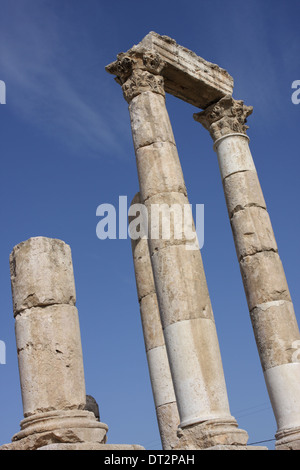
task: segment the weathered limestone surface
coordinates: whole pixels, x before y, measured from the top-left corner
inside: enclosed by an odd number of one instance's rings
[[[188,440],[198,434],[199,423],[214,419],[223,422],[225,418],[232,423],[232,433],[240,436],[239,444],[247,444],[248,434],[236,428],[236,422],[230,415],[225,382],[220,363],[221,358],[218,346],[215,326],[211,320],[200,318],[193,319],[175,322],[165,328],[164,333],[168,351],[173,351],[172,362],[172,374],[174,385],[176,384],[176,394],[179,412],[181,417],[180,426],[185,434],[189,427],[195,428],[189,435]],[[192,442],[199,449],[207,447],[201,431],[199,438]],[[229,425],[226,429],[222,428],[224,433],[229,436]],[[184,359],[189,352],[189,360]],[[180,446],[184,443],[182,439]]]
[[[191,251],[195,251],[198,245],[193,219],[192,212],[186,195],[180,192],[174,191],[170,191],[153,195],[145,201],[145,205],[148,211],[149,235],[151,239],[150,253],[152,257],[159,250],[176,245],[184,245],[184,252],[186,252],[188,245]]]
[[[178,443],[177,430],[179,423],[179,416],[170,369],[161,322],[150,257],[147,238],[143,237],[136,240],[132,239],[132,249],[136,281],[145,346],[153,395],[158,423],[162,444],[164,450],[173,450]],[[131,206],[133,209],[135,204],[140,204],[140,196],[138,192],[132,202]],[[130,223],[135,217],[129,217]]]
[[[182,173],[182,169],[178,157],[175,142],[169,142],[155,142],[148,146],[146,145],[138,149],[137,148],[136,156],[138,163],[138,171],[141,167],[144,170],[139,172],[139,177],[140,183],[143,188],[143,196],[145,200],[164,191],[173,192],[178,192],[186,195],[186,190]],[[167,156],[168,165],[166,165],[166,154]]]
[[[236,422],[234,423],[232,419],[224,417],[224,419],[212,420],[208,420],[205,422],[199,424],[196,429],[191,426],[185,429],[182,434],[182,438],[185,443],[183,446],[186,450],[191,450],[200,448],[204,450],[216,447],[220,448],[226,446],[230,449],[233,450],[241,449],[246,446],[247,440],[244,441],[244,445],[241,445],[241,434]],[[237,432],[234,434],[234,426]],[[227,428],[227,433],[223,431]]]
[[[1,446],[0,450],[36,450],[40,447],[45,445],[57,443],[105,443],[107,438],[106,436],[108,429],[106,424],[98,422],[93,413],[81,410],[71,410],[65,411],[55,410],[55,411],[44,413],[38,413],[28,419],[24,419],[21,423],[21,431],[13,436],[11,443]]]
[[[174,450],[178,445],[179,438],[177,432],[178,432],[179,418],[177,403],[178,402],[174,401],[163,405],[163,404],[157,407],[157,410],[156,410],[158,422],[161,423],[160,427],[160,431],[162,443],[167,442],[165,443],[172,442],[172,447],[164,447],[163,445],[164,450]],[[175,439],[174,438],[174,430],[176,430]]]
[[[249,307],[251,311],[258,305],[267,302],[282,300],[291,301],[290,295],[283,267],[278,253],[271,251],[257,252],[253,255],[244,257],[240,262],[241,273],[244,284]]]
[[[242,100],[234,100],[230,94],[228,94],[215,103],[206,107],[205,111],[194,114],[194,119],[202,124],[209,132],[212,138],[215,143],[223,137],[226,137],[226,146],[233,146],[234,149],[241,144],[236,138],[235,134],[245,135],[248,128],[246,124],[248,117],[253,113],[253,106],[246,106]],[[228,162],[235,167],[239,162],[245,160],[249,166],[249,170],[254,168],[254,164],[251,158],[250,151],[245,146],[245,153],[240,152],[236,154],[232,153],[228,153]],[[227,166],[227,160],[224,159],[220,160],[220,167]],[[221,176],[225,176],[223,171]],[[234,137],[228,141],[228,138]]]
[[[11,278],[17,347],[24,417],[21,423],[19,432],[13,436],[12,443],[2,446],[0,450],[34,450],[51,444],[60,445],[64,444],[97,448],[106,443],[108,426],[100,421],[98,406],[91,396],[86,397],[83,362],[78,314],[75,304],[75,287],[70,247],[60,240],[38,237],[34,237],[20,244],[14,248],[10,257]]]
[[[164,64],[161,74],[164,80],[164,85],[165,91],[195,106],[203,109],[223,96],[232,93],[233,89],[233,79],[225,70],[216,65],[205,60],[186,48],[179,45],[172,39],[167,36],[162,36],[154,32],[150,32],[140,43],[127,52],[122,54],[127,56],[141,52],[151,53],[159,56],[162,60]],[[108,72],[112,67],[108,66]]]
[[[171,125],[165,105],[165,97],[164,97],[163,88],[159,90],[146,90],[141,94],[136,95],[129,103],[129,109],[131,120],[132,135],[137,149],[141,151],[142,148],[152,144],[158,144],[155,146],[161,148],[163,143],[169,143],[175,145],[175,141]],[[157,119],[153,120],[153,115],[157,115]],[[171,161],[174,165],[174,155]],[[160,153],[160,149],[156,154]]]
[[[74,408],[83,409],[85,404],[84,374],[80,338],[78,314],[76,307],[69,305],[53,305],[45,307],[34,307],[22,311],[22,314],[16,315],[15,326],[23,404],[24,417],[38,413],[55,409],[65,410]]]
[[[102,444],[95,442],[80,442],[76,437],[76,441],[72,442],[72,434],[69,435],[69,441],[65,442],[60,440],[62,436],[58,431],[57,435],[56,433],[38,436],[33,440],[29,438],[26,440],[22,439],[21,441],[15,442],[1,446],[0,450],[36,450],[40,451],[45,450],[49,451],[52,450],[60,451],[64,450],[71,451],[82,451],[86,450],[89,451],[94,450],[103,451],[146,450],[141,446],[137,445],[119,444]],[[64,440],[65,436],[63,436]]]
[[[191,243],[182,236],[180,242],[175,236],[175,230],[183,232],[175,222],[172,227],[173,233],[169,238],[165,239],[160,235],[157,240],[151,237],[151,223],[148,242],[158,302],[169,361],[180,418],[180,440],[178,448],[185,448],[187,442],[195,449],[205,448],[208,444],[205,440],[201,425],[202,421],[214,420],[214,426],[218,426],[218,434],[212,442],[216,444],[223,442],[222,428],[228,443],[246,445],[248,437],[246,432],[237,428],[236,422],[230,413],[226,388],[218,341],[199,248],[194,233],[193,250],[189,250]],[[166,66],[165,61],[156,51],[136,47],[127,53],[118,55],[118,60],[107,67],[108,71],[117,76],[117,82],[122,85],[124,97],[128,103],[139,178],[141,200],[145,205],[151,218],[153,205],[167,201],[166,207],[176,203],[183,212],[184,206],[189,204],[172,129],[165,105],[164,72]],[[189,432],[186,440],[183,436],[188,427],[193,427],[193,433]],[[198,90],[198,97],[206,94]],[[202,430],[197,435],[198,424]]]
[[[204,450],[211,451],[209,450],[216,451],[230,451],[234,450],[241,451],[252,451],[250,450],[259,451],[264,451],[269,449],[267,447],[259,446],[236,446],[220,445],[216,445],[218,446],[213,446],[206,449]]]
[[[276,449],[298,449],[300,440],[300,334],[284,271],[270,220],[249,146],[249,139],[246,134],[246,119],[252,112],[252,107],[245,106],[243,101],[236,101],[230,96],[226,96],[217,103],[208,107],[206,110],[194,115],[195,119],[208,129],[214,141],[214,148],[217,153],[225,196],[242,277],[255,337],[267,386],[277,423]]]
[[[284,300],[276,300],[259,304],[250,312],[251,320],[253,324],[253,328],[256,333],[256,340],[262,359],[262,366],[264,371],[268,370],[281,364],[286,364],[293,363],[295,359],[299,361],[299,355],[297,351],[300,345],[295,334],[298,328],[297,321],[295,316],[292,302]],[[290,341],[292,337],[296,338],[295,343]]]
[[[268,212],[263,208],[254,206],[250,206],[233,214],[231,221],[232,230],[237,246],[237,250],[241,258],[248,256],[254,255],[261,252],[272,251],[276,253],[278,250],[271,224]]]
[[[70,247],[60,240],[38,237],[34,237],[20,244],[13,249],[10,258],[11,278],[17,347],[24,417],[21,423],[21,429],[13,438],[12,448],[21,448],[34,449],[41,445],[57,442],[95,442],[102,443],[106,441],[107,425],[98,421],[92,412],[85,410],[86,398],[83,362],[78,314],[75,304],[76,295]]]
[[[152,262],[153,268],[157,274],[156,279],[157,293],[160,299],[160,305],[164,313],[162,316],[162,321],[164,329],[173,324],[178,322],[191,320],[201,318],[205,320],[209,320],[214,324],[213,313],[201,258],[196,250],[186,250],[185,246],[177,244],[153,253],[152,258]],[[186,295],[187,290],[194,291],[192,295]],[[172,273],[172,279],[167,277]],[[182,289],[177,289],[179,284]],[[167,291],[167,295],[163,294]]]
[[[15,319],[15,325],[24,414],[25,417],[42,412],[48,412],[53,410],[84,409],[86,398],[81,344],[78,313],[74,303],[76,297],[70,248],[63,241],[36,237],[28,240],[15,247],[10,257],[12,291]]]
[[[42,307],[57,304],[75,305],[76,301],[76,296],[72,262],[70,247],[61,240],[54,240],[43,237],[36,237],[21,243],[14,248],[10,256],[11,281],[14,313],[15,316],[23,310],[33,307]]]
[[[225,197],[229,216],[231,220],[234,213],[242,209],[249,207],[258,207],[266,209],[266,205],[259,182],[256,171],[252,170],[247,170],[229,174],[226,178],[222,178]]]
[[[82,451],[89,450],[116,451],[139,450],[146,450],[141,446],[137,445],[115,444],[108,444],[86,443],[54,443],[56,444],[51,444],[43,446],[37,449],[37,450],[41,451],[46,450],[46,451],[53,450],[65,450],[72,451],[77,450]]]

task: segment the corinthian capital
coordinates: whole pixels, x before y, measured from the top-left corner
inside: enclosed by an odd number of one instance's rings
[[[211,105],[202,112],[194,114],[194,119],[202,124],[209,132],[214,141],[228,134],[235,133],[241,133],[246,135],[248,127],[246,124],[248,116],[252,114],[253,110],[253,106],[246,106],[242,100],[234,100],[231,95],[227,95],[222,98],[215,104]]]
[[[133,99],[132,98],[145,91],[150,91],[164,95],[164,82],[163,78],[160,74],[165,64],[158,54],[150,51],[135,49],[134,48],[126,53],[119,54],[117,60],[105,68],[110,73],[116,76],[116,80],[122,87],[125,100],[129,102]]]
[[[128,103],[136,96],[144,92],[149,91],[160,94],[164,96],[165,95],[164,86],[164,82],[163,78],[159,75],[155,75],[144,70],[139,69],[135,69],[132,74],[122,86],[123,94],[125,99]]]

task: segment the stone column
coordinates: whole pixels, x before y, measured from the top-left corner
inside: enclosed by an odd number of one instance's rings
[[[174,222],[170,239],[153,239],[149,233],[149,248],[157,296],[169,361],[180,418],[181,435],[180,448],[202,449],[221,444],[247,444],[248,434],[237,428],[237,423],[230,413],[225,381],[215,324],[199,249],[189,249],[196,240],[191,241],[174,237],[174,231],[182,230]],[[164,81],[160,73],[164,65],[158,55],[133,48],[131,53],[119,54],[117,61],[107,67],[108,71],[117,76],[117,80],[122,86],[124,96],[128,103],[139,178],[141,200],[148,210],[151,231],[152,208],[157,204],[163,204],[169,208],[174,205],[182,211],[189,204],[174,137],[165,104]]]
[[[132,249],[136,282],[146,352],[150,378],[158,423],[162,444],[163,450],[171,450],[175,448],[178,443],[177,430],[179,423],[179,416],[170,369],[163,333],[154,281],[149,251],[147,238],[142,236],[136,239],[131,238]],[[131,208],[138,210],[140,206],[140,197],[138,192],[132,201]],[[130,224],[134,220],[133,213],[129,219]]]
[[[299,331],[284,271],[279,255],[272,227],[249,146],[249,139],[246,133],[246,119],[252,112],[252,107],[245,106],[242,101],[237,101],[227,95],[215,104],[210,106],[204,111],[194,115],[195,119],[208,129],[214,142],[214,148],[217,153],[225,196],[237,254],[255,336],[266,383],[278,425],[276,449],[300,449],[300,340]]]
[[[16,338],[24,416],[20,431],[13,438],[16,448],[30,450],[54,443],[74,443],[79,442],[106,443],[107,426],[97,420],[92,412],[85,410],[86,400],[84,373],[78,314],[75,304],[76,298],[70,247],[60,240],[38,237],[22,242],[14,248],[10,257],[11,278]]]

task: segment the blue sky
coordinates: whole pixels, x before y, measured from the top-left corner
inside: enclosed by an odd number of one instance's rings
[[[8,259],[13,246],[33,236],[60,238],[70,245],[72,250],[83,350],[87,393],[93,395],[99,404],[101,420],[109,425],[108,443],[139,443],[149,449],[160,449],[160,442],[147,366],[134,277],[130,240],[99,240],[96,236],[96,208],[103,203],[118,205],[119,195],[128,196],[128,204],[139,189],[127,106],[120,88],[104,68],[119,53],[138,43],[150,30],[167,35],[204,58],[225,68],[235,78],[234,97],[255,108],[248,120],[250,144],[276,237],[298,319],[300,303],[299,284],[299,130],[300,106],[292,103],[292,81],[300,79],[299,59],[300,55],[299,2],[221,0],[201,1],[163,1],[39,0],[0,0],[0,79],[5,81],[7,89],[6,104],[0,107],[1,133],[0,147],[1,163],[0,179],[1,213],[0,283],[1,289],[0,339],[6,343],[7,364],[0,366],[0,443],[9,442],[23,416],[14,331]],[[249,443],[275,438],[276,426],[265,385],[251,326],[225,203],[217,161],[209,134],[192,118],[197,109],[168,95],[167,104],[187,185],[190,203],[205,205],[205,239],[202,255],[218,332],[231,410],[241,427],[249,432]],[[273,449],[274,441],[266,444]]]

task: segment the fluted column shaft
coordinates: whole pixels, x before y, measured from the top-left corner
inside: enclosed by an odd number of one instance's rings
[[[246,133],[246,119],[252,112],[252,107],[245,106],[242,101],[236,101],[230,95],[193,117],[208,129],[214,141],[214,148],[217,154],[228,211],[238,259],[257,345],[267,387],[277,422],[277,448],[300,448],[300,392],[299,331],[284,271],[267,209],[249,146],[249,139]]]
[[[129,56],[120,55],[118,61],[109,67],[109,71],[117,76],[129,105],[130,118],[139,179],[141,200],[147,208],[149,217],[149,249],[163,330],[180,418],[180,426],[185,432],[188,441],[193,443],[194,448],[204,448],[216,444],[247,443],[247,432],[237,429],[236,422],[230,413],[225,381],[215,324],[200,252],[199,249],[190,249],[191,242],[184,237],[176,238],[174,232],[181,229],[174,221],[169,239],[151,237],[151,232],[157,222],[153,222],[153,208],[157,205],[175,206],[183,210],[189,203],[181,167],[169,117],[166,109],[163,82],[160,72],[163,65],[158,56],[148,53],[136,54]],[[167,214],[162,210],[163,219]]]

